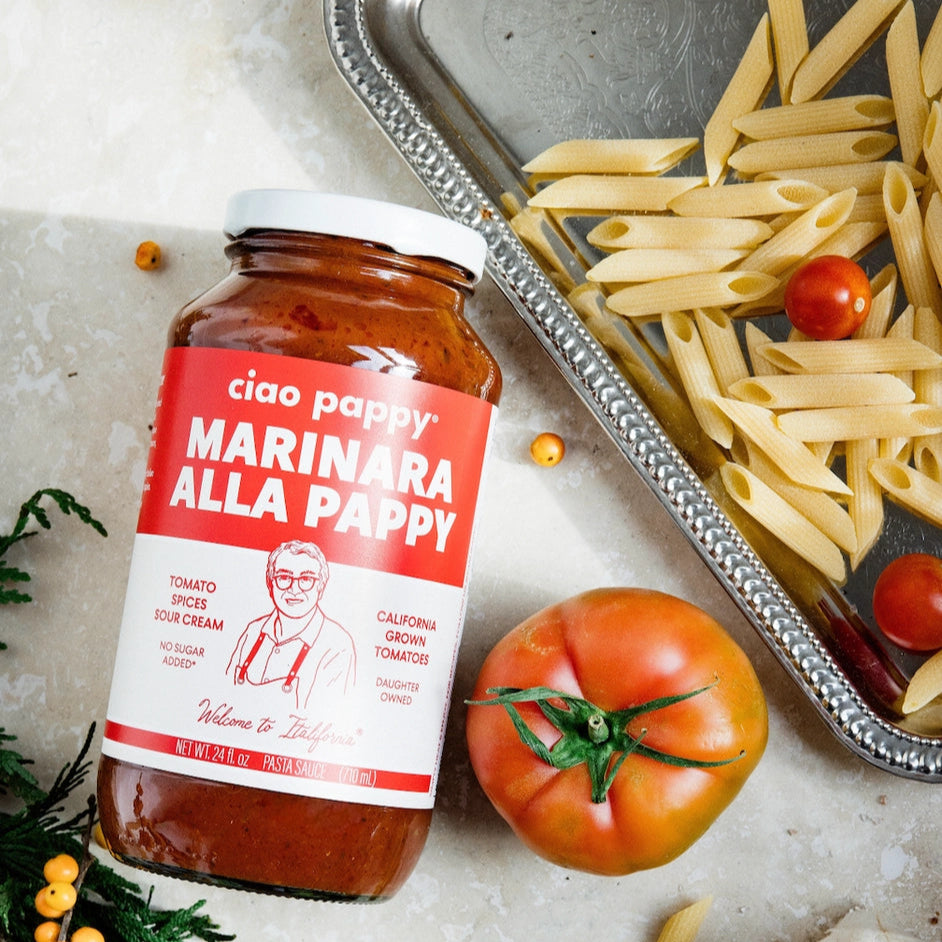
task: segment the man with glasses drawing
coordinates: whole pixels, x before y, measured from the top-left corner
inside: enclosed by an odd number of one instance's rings
[[[278,546],[268,557],[266,581],[274,606],[273,611],[249,623],[235,647],[227,670],[236,684],[246,683],[272,690],[281,696],[290,696],[298,708],[307,707],[315,691],[324,689],[345,694],[355,683],[356,652],[352,637],[340,624],[325,616],[319,605],[329,577],[327,560],[316,544],[299,541],[289,541]]]

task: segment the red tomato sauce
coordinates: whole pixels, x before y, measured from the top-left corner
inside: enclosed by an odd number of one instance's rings
[[[471,276],[444,261],[401,255],[355,239],[254,231],[228,244],[231,271],[218,285],[180,310],[169,330],[170,346],[213,347],[254,351],[347,364],[363,358],[350,347],[362,345],[393,350],[417,364],[416,380],[453,389],[496,404],[502,387],[499,368],[463,316],[463,301],[470,292]],[[111,853],[125,862],[151,870],[217,884],[323,899],[372,900],[392,896],[411,872],[427,839],[432,811],[327,800],[234,785],[147,768],[104,756],[99,768],[99,800],[102,828]]]

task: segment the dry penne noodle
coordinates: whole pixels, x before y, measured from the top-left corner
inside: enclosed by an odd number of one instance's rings
[[[757,377],[762,376],[777,375],[782,372],[760,353],[761,349],[771,342],[771,337],[750,321],[744,326],[744,343],[753,375]]]
[[[590,244],[605,251],[633,248],[697,248],[708,244],[714,248],[751,248],[772,236],[772,228],[763,220],[744,218],[715,218],[681,217],[665,215],[616,215],[603,220],[589,231],[586,238]]]
[[[729,166],[748,177],[775,170],[790,170],[793,176],[799,176],[802,169],[825,165],[848,164],[881,160],[897,145],[897,136],[885,131],[859,130],[759,140],[745,145],[728,157]]]
[[[705,348],[692,318],[686,313],[672,312],[664,315],[662,322],[666,341],[673,358],[676,369],[694,413],[707,435],[723,447],[728,447],[732,443],[733,429],[731,421],[716,405],[716,399],[721,393]]]
[[[883,192],[887,222],[902,282],[909,302],[916,306],[930,306],[942,313],[942,293],[930,259],[924,236],[922,217],[911,181],[894,165],[887,169]]]
[[[893,436],[914,437],[942,432],[942,408],[922,403],[909,403],[797,409],[780,414],[777,420],[781,431],[802,442],[826,442],[889,438]]]
[[[706,350],[721,393],[727,395],[730,386],[748,376],[749,370],[733,322],[721,308],[708,309],[697,309],[693,312],[695,322]]]
[[[523,172],[549,177],[576,174],[661,174],[675,167],[700,146],[699,138],[662,139],[575,139],[563,141],[553,145],[536,156],[522,167]]]
[[[886,59],[891,91],[896,117],[896,125],[903,161],[910,166],[917,166],[923,146],[924,133],[929,113],[929,104],[923,89],[920,70],[920,45],[917,30],[915,9],[911,0],[906,0],[895,17],[888,31],[886,41]]]
[[[609,295],[608,306],[615,312],[627,317],[645,317],[659,314],[668,310],[692,310],[698,307],[722,307],[758,298],[774,289],[778,283],[775,277],[759,272],[737,271],[687,275],[628,286],[620,289]]]
[[[942,282],[942,198],[937,191],[930,199],[924,216],[923,227],[923,237],[925,246],[930,262],[938,280]]]
[[[583,212],[653,212],[666,210],[669,203],[683,192],[703,185],[706,181],[703,177],[638,176],[607,174],[575,174],[561,178],[540,190],[527,201],[534,207]]]
[[[870,310],[865,320],[852,336],[857,339],[884,336],[890,324],[896,301],[898,274],[895,263],[888,263],[874,276],[870,279],[872,300]]]
[[[734,121],[734,125],[745,137],[757,140],[883,127],[892,123],[895,115],[893,100],[887,96],[877,95],[855,95],[794,104],[787,104],[758,110],[744,115]]]
[[[791,341],[773,342],[761,347],[759,352],[782,371],[797,373],[830,373],[895,372],[935,368],[942,364],[942,357],[913,338],[888,336],[881,338],[867,338],[832,341],[824,340],[812,343]]]
[[[832,374],[785,373],[768,376],[752,376],[742,379],[730,386],[728,393],[738,399],[771,409],[796,409],[883,404],[905,404],[914,401],[915,393],[907,384],[894,375],[888,373]]]
[[[845,476],[852,495],[848,496],[847,511],[854,524],[857,547],[849,553],[851,570],[856,570],[862,560],[877,541],[882,532],[884,523],[883,491],[869,472],[869,462],[879,456],[879,442],[874,439],[862,439],[845,443]]]
[[[915,712],[928,704],[942,693],[942,651],[938,651],[922,663],[913,674],[906,689],[901,709],[904,714],[908,715]]]
[[[716,404],[730,419],[743,436],[753,443],[787,476],[799,484],[838,494],[849,494],[849,489],[845,483],[804,444],[786,435],[778,426],[774,413],[761,407],[726,397],[719,397]]]
[[[697,935],[704,919],[712,904],[713,896],[707,895],[671,915],[665,923],[658,937],[657,942],[693,942]]]
[[[754,182],[762,182],[785,179],[793,180],[797,177],[809,183],[820,187],[832,193],[852,186],[861,195],[882,193],[884,180],[888,166],[895,163],[910,180],[915,189],[922,189],[929,182],[924,174],[907,165],[892,161],[873,161],[867,162],[802,168],[799,172],[793,169],[771,170],[756,175]]]
[[[748,252],[738,249],[691,248],[687,249],[659,248],[631,248],[610,254],[586,272],[586,278],[590,281],[602,283],[634,282],[651,281],[667,277],[720,271],[743,259]]]
[[[886,222],[885,208],[882,194],[865,194],[857,196],[852,209],[847,218],[847,222],[876,222],[882,225]]]
[[[855,552],[858,545],[855,523],[847,509],[834,497],[820,490],[796,484],[770,461],[758,448],[747,442],[740,448],[738,439],[732,449],[733,459],[746,467],[847,553]],[[746,453],[741,456],[737,453],[741,451]]]
[[[720,467],[721,478],[730,496],[748,513],[782,542],[838,584],[846,580],[846,566],[840,548],[817,527],[757,476],[741,465],[728,461]]]
[[[888,20],[900,6],[901,0],[857,0],[809,53],[796,70],[791,87],[791,100],[796,102],[807,101],[821,96],[828,91],[841,76],[877,37]]]
[[[709,185],[715,185],[725,173],[728,159],[735,147],[740,134],[732,124],[735,118],[758,107],[764,99],[771,85],[774,68],[769,17],[766,13],[761,19],[734,73],[706,124],[703,136],[704,155]]]
[[[937,188],[942,180],[942,103],[935,99],[931,104],[924,131],[923,142],[923,154],[925,158],[928,170]]]
[[[544,260],[547,266],[554,274],[553,280],[564,295],[575,287],[576,280],[569,272],[567,266],[554,243],[558,238],[555,227],[547,220],[547,215],[544,211],[530,207],[525,207],[510,218],[510,224],[517,236],[536,254]]]
[[[878,458],[869,463],[869,472],[886,493],[897,503],[938,526],[942,525],[942,484],[900,460]]]
[[[774,55],[781,101],[789,103],[791,81],[798,66],[808,53],[809,45],[803,0],[768,0],[768,8],[773,39]]]
[[[681,217],[720,217],[737,218],[770,216],[784,212],[800,212],[810,208],[829,195],[829,191],[820,186],[797,179],[779,179],[728,185],[692,188],[671,200],[667,209]]]
[[[913,323],[913,338],[938,353],[942,353],[942,323],[933,309],[924,307],[915,308]],[[918,371],[913,378],[913,387],[917,401],[942,406],[942,369]]]
[[[743,259],[738,267],[743,270],[758,271],[777,276],[800,262],[846,222],[854,206],[857,194],[852,188],[827,197],[800,215],[790,224],[759,246]]]
[[[922,48],[920,60],[920,67],[923,91],[927,98],[934,100],[942,89],[942,7],[935,14],[933,22]]]

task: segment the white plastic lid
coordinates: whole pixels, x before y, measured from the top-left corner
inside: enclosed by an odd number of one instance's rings
[[[273,189],[255,189],[236,193],[229,199],[223,232],[231,239],[254,229],[272,229],[348,237],[385,246],[402,255],[441,259],[467,270],[477,282],[483,274],[487,243],[481,235],[465,225],[425,211],[372,199],[309,191]]]

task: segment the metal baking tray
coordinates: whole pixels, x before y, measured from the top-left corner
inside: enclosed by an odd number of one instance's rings
[[[925,782],[942,782],[942,719],[930,709],[905,719],[898,711],[900,689],[917,662],[871,630],[870,594],[875,577],[890,558],[912,548],[942,553],[940,533],[889,507],[885,536],[842,588],[833,587],[743,515],[724,493],[715,470],[720,459],[715,448],[678,421],[671,381],[660,371],[656,338],[628,328],[613,343],[595,338],[508,224],[507,196],[524,204],[528,193],[522,164],[555,141],[579,137],[698,137],[766,7],[764,0],[660,0],[656,4],[634,0],[324,0],[325,33],[338,69],[446,215],[481,232],[489,246],[487,270],[584,403],[608,433],[839,740],[865,760],[889,772]],[[872,92],[889,93],[879,41],[841,82]],[[813,45],[851,1],[805,0],[809,36]],[[559,247],[577,275],[592,247],[567,243]],[[922,38],[937,4],[916,0]],[[866,267],[882,265],[879,247]]]

